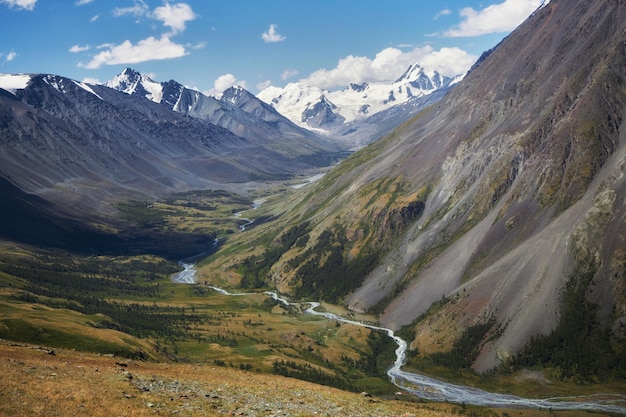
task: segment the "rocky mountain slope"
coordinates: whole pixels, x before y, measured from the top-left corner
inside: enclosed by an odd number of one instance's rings
[[[105,207],[106,203],[134,196],[155,197],[190,189],[223,188],[232,183],[285,178],[328,164],[336,147],[285,121],[273,122],[268,115],[267,121],[237,108],[230,113],[240,113],[239,125],[246,128],[227,129],[197,117],[190,117],[140,97],[131,96],[101,85],[90,85],[59,76],[42,74],[0,76],[0,97],[0,174],[23,191],[33,193],[66,206],[82,206],[91,210]],[[293,134],[280,132],[282,122],[293,127]]]
[[[320,160],[329,159],[327,150],[337,148],[331,142],[307,130],[297,126],[274,109],[241,87],[232,87],[224,91],[220,99],[202,94],[198,91],[188,88],[173,80],[160,83],[154,81],[147,76],[127,67],[126,69],[105,84],[109,87],[124,92],[132,96],[144,98],[163,105],[171,110],[185,115],[204,120],[228,130],[234,134],[269,148],[276,152],[288,155],[303,155],[310,158],[315,153]]]
[[[330,137],[337,137],[349,145],[359,147],[370,142],[389,130],[389,125],[398,124],[397,115],[404,115],[406,119],[436,98],[441,98],[441,94],[434,95],[432,93],[445,91],[462,79],[462,75],[452,78],[444,76],[436,71],[428,73],[418,63],[408,67],[398,79],[391,83],[353,83],[341,90],[329,91],[301,83],[290,83],[283,88],[269,86],[258,94],[259,98],[272,106],[296,124],[300,126],[320,132]],[[395,115],[387,123],[388,115]]]
[[[485,371],[514,356],[535,336],[549,334],[566,320],[573,293],[593,326],[606,330],[613,354],[625,351],[626,340],[626,227],[624,205],[626,197],[624,121],[626,105],[626,5],[621,1],[553,0],[535,13],[477,65],[448,95],[385,137],[357,153],[327,175],[292,198],[289,211],[274,226],[259,227],[256,233],[276,236],[267,253],[246,264],[249,272],[260,266],[269,269],[263,280],[297,296],[313,296],[343,302],[356,311],[379,311],[382,324],[395,328],[410,325],[416,335],[413,346],[423,353],[447,351],[471,329],[484,329],[468,356],[475,370]],[[232,259],[216,259],[207,267],[213,270],[237,263]],[[254,245],[253,234],[245,238]],[[589,338],[583,346],[595,345]]]

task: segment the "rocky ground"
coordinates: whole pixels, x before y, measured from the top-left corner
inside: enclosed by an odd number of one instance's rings
[[[392,398],[377,398],[365,393],[351,393],[293,379],[201,364],[153,363],[123,360],[119,358],[66,351],[56,351],[36,346],[1,342],[0,350],[0,416],[148,416],[161,415],[206,416],[230,415],[241,416],[431,416],[438,417],[449,416],[462,407],[445,404],[423,404]]]
[[[399,392],[391,397],[382,398],[363,393],[352,393],[289,378],[197,363],[163,363],[132,361],[108,355],[100,355],[14,343],[0,339],[0,417],[27,416],[31,417],[78,416],[103,417],[140,416],[283,416],[306,417],[310,416],[353,417],[438,417],[461,416],[490,417],[545,417],[557,415],[562,417],[597,416],[606,414],[596,413],[525,409],[494,409],[445,403],[422,402]]]

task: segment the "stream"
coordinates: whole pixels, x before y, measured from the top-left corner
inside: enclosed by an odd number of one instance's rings
[[[401,369],[405,361],[405,355],[408,347],[407,343],[390,329],[344,318],[335,314],[315,310],[320,306],[320,302],[292,302],[272,291],[267,291],[263,293],[286,306],[300,306],[305,303],[309,305],[305,313],[344,323],[363,327],[384,332],[399,346],[395,349],[396,360],[386,373],[393,384],[404,391],[423,399],[440,402],[449,402],[494,407],[531,408],[561,410],[572,410],[597,411],[622,414],[626,413],[626,396],[615,394],[600,394],[589,396],[554,397],[541,399],[524,398],[512,395],[490,392],[472,387],[453,384],[415,373],[405,371]],[[259,294],[254,292],[242,293],[233,293],[218,287],[208,285],[211,289],[220,294],[227,296],[246,296]],[[185,270],[178,274],[184,277],[193,276],[191,271],[195,271],[192,264],[185,264]],[[175,281],[183,283],[191,283],[188,281]],[[620,407],[619,402],[625,405]]]
[[[601,394],[582,396],[555,397],[540,399],[524,398],[507,394],[489,392],[484,390],[473,387],[453,384],[423,375],[402,370],[405,360],[405,355],[408,347],[407,342],[395,334],[393,330],[345,318],[329,312],[322,312],[315,310],[320,306],[320,302],[292,302],[272,291],[267,291],[263,293],[286,306],[308,304],[305,313],[318,316],[348,324],[359,326],[386,333],[397,345],[395,352],[396,358],[392,366],[388,369],[387,374],[393,384],[404,391],[423,399],[440,402],[451,402],[459,404],[468,404],[491,407],[533,408],[559,410],[578,410],[626,414],[626,395],[612,394]],[[172,276],[173,282],[188,284],[195,284],[195,260],[204,254],[199,254],[179,262],[184,270]],[[230,296],[244,296],[253,295],[258,293],[232,293],[216,286],[208,286],[219,294]],[[252,220],[244,219],[249,222],[239,227],[241,232],[245,231],[245,226],[252,224]],[[253,208],[257,208],[262,202],[255,202]],[[216,238],[213,248],[217,247],[218,241]],[[241,213],[235,213],[237,217],[241,218]]]

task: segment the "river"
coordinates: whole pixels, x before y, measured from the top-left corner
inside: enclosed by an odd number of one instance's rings
[[[393,364],[386,373],[393,384],[408,393],[427,400],[477,405],[491,407],[531,408],[561,410],[570,410],[593,411],[626,414],[626,395],[610,394],[601,394],[586,396],[555,397],[539,399],[524,398],[506,394],[490,392],[473,387],[453,384],[423,375],[401,370],[404,363],[408,346],[406,341],[396,335],[393,330],[345,318],[329,312],[322,312],[315,310],[320,306],[320,302],[292,302],[272,291],[267,291],[263,293],[286,306],[308,304],[306,313],[349,324],[384,332],[398,345],[395,351],[396,358]],[[203,254],[199,254],[180,262],[184,270],[172,276],[175,282],[189,284],[195,283],[196,270],[194,260]],[[227,296],[243,296],[252,295],[258,293],[232,293],[218,287],[210,286],[214,291]],[[218,239],[215,240],[214,247],[218,245]],[[260,203],[256,202],[254,208],[258,207]]]

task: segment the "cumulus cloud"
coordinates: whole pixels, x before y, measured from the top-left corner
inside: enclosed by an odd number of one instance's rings
[[[99,19],[100,15],[98,14],[95,15],[88,21],[93,22]]]
[[[214,81],[214,88],[204,93],[204,94],[217,97],[220,97],[223,92],[227,89],[236,85],[247,89],[246,81],[242,80],[238,80],[233,74],[228,73],[220,76]]]
[[[283,41],[287,38],[278,33],[276,30],[278,26],[275,24],[270,24],[268,31],[263,33],[261,36],[265,43],[270,43]]]
[[[284,80],[291,78],[295,76],[299,73],[298,70],[294,69],[286,69],[281,75],[281,79]]]
[[[13,51],[10,51],[5,58],[5,62],[9,62],[14,60],[17,56],[17,53]]]
[[[0,4],[5,4],[9,6],[11,8],[17,8],[21,9],[30,10],[30,11],[34,10],[37,0],[0,0]]]
[[[446,37],[465,37],[476,36],[493,33],[508,32],[514,29],[542,4],[542,0],[505,0],[503,3],[495,4],[489,6],[481,10],[476,10],[470,7],[463,8],[460,12],[462,19],[461,23],[457,26],[448,30],[442,34]]]
[[[72,45],[74,46],[70,47],[69,52],[76,53],[78,53],[89,50],[91,46],[87,45],[83,46],[77,45]]]
[[[181,57],[187,54],[184,46],[173,42],[167,36],[163,36],[159,39],[152,37],[142,40],[135,44],[127,40],[118,45],[114,45],[108,44],[97,47],[106,49],[96,55],[86,64],[79,65],[89,69],[96,69],[104,65],[130,64],[139,63],[152,60],[161,60]]]
[[[188,4],[184,3],[179,3],[171,6],[168,2],[164,5],[155,9],[151,15],[155,19],[161,21],[166,26],[170,28],[175,33],[179,33],[185,30],[187,22],[195,19],[196,15]]]
[[[465,73],[478,58],[459,48],[443,48],[436,50],[429,46],[424,46],[405,52],[399,49],[390,47],[381,51],[372,59],[360,56],[350,56],[340,59],[336,67],[332,69],[321,69],[312,73],[301,82],[324,89],[332,89],[338,87],[342,87],[354,82],[359,83],[366,82],[371,83],[392,81],[401,76],[408,66],[417,63],[429,71],[437,71],[444,75],[451,76]]]
[[[151,36],[136,43],[126,40],[120,44],[103,44],[98,46],[102,51],[93,56],[87,64],[80,63],[79,66],[90,69],[96,69],[104,65],[132,64],[155,60],[178,58],[188,54],[186,46],[172,41],[171,37],[185,30],[187,22],[193,20],[197,17],[190,6],[185,3],[172,4],[165,2],[163,6],[157,7],[151,12],[144,0],[134,0],[133,6],[113,9],[113,15],[117,17],[128,15],[136,17],[146,17],[160,21],[166,27],[170,29],[170,33],[164,33],[159,38]],[[186,45],[191,49],[200,49],[206,46],[206,43],[201,42],[194,45]],[[87,49],[76,44],[69,51],[74,52],[80,52]]]

